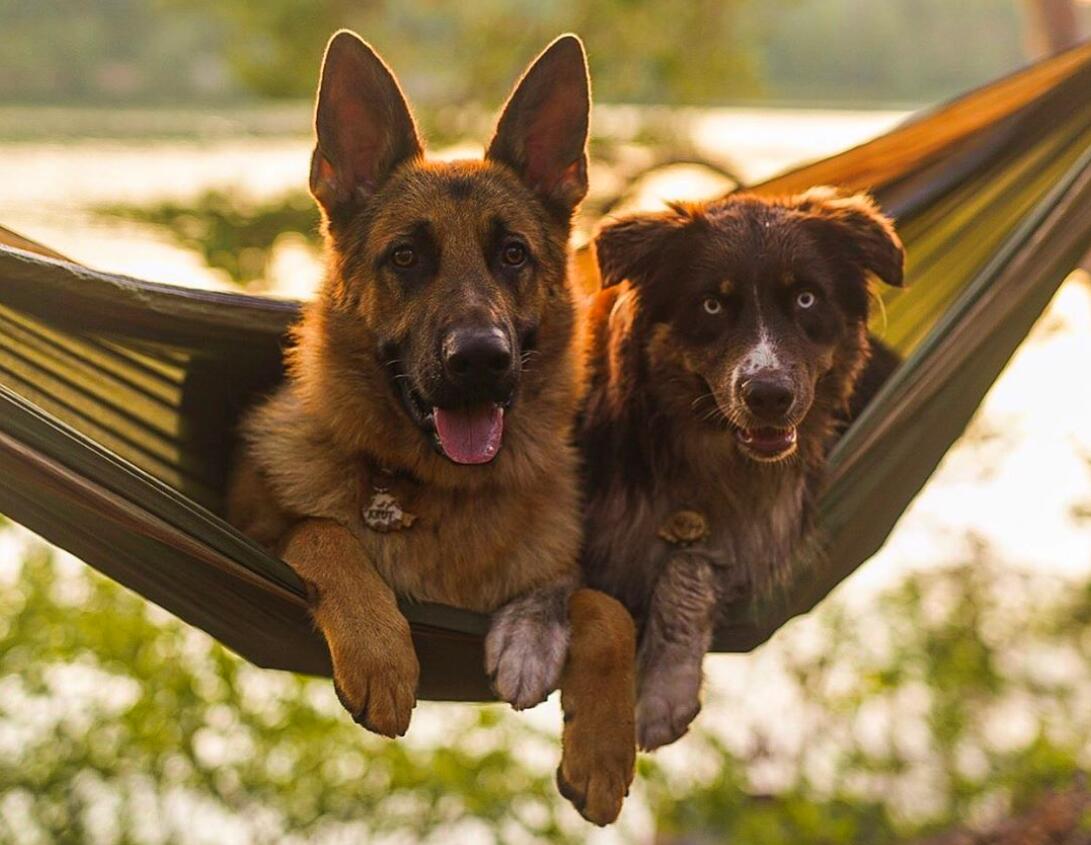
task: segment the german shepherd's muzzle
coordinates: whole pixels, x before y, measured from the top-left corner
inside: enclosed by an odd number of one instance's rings
[[[481,308],[455,312],[443,326],[415,329],[405,341],[385,343],[380,353],[389,368],[392,382],[408,415],[439,453],[458,464],[486,464],[495,458],[503,443],[504,415],[516,399],[525,356],[533,350],[534,330],[517,331],[510,319]],[[512,245],[507,248],[510,262],[525,262],[525,247]],[[487,289],[487,284],[470,285],[459,299],[471,298],[475,287]]]

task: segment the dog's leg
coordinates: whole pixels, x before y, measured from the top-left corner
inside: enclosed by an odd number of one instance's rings
[[[281,556],[309,586],[312,616],[326,640],[332,661],[335,688],[341,701],[355,721],[371,731],[391,738],[406,733],[415,701],[419,670],[408,623],[398,608],[395,595],[377,571],[354,536],[345,527],[328,520],[309,519],[297,525],[288,536]]]
[[[518,710],[529,708],[543,701],[557,686],[568,649],[569,629],[567,617],[567,601],[575,586],[574,581],[535,590],[508,603],[494,614],[485,643],[486,670],[492,679],[497,695]]]
[[[633,716],[635,692],[634,664],[635,634],[632,618],[621,604],[605,594],[585,588],[575,592],[568,603],[571,634],[568,656],[561,682],[561,703],[564,714],[563,751],[557,778],[559,790],[587,820],[600,825],[609,824],[617,818],[633,778],[636,752]]]
[[[645,750],[651,750],[673,742],[683,735],[700,710],[700,693],[703,659],[710,646],[717,595],[715,578],[711,567],[701,560],[679,555],[670,561],[656,584],[638,654],[639,688],[636,719],[638,745]]]

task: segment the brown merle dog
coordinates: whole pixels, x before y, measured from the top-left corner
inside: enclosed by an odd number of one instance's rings
[[[588,584],[618,596],[634,615],[639,626],[637,734],[640,747],[652,749],[681,737],[698,711],[702,661],[718,621],[718,608],[740,595],[756,595],[783,580],[805,537],[828,450],[851,410],[850,400],[871,351],[867,329],[870,275],[892,285],[902,285],[903,249],[891,225],[866,195],[845,196],[824,187],[791,198],[769,199],[743,194],[703,205],[676,205],[664,213],[631,216],[604,226],[595,243],[603,287],[589,309],[590,388],[580,435],[586,464],[587,501],[584,564]],[[897,360],[884,350],[875,369],[888,369]],[[882,382],[878,371],[867,382]]]
[[[336,688],[346,708],[364,727],[390,737],[406,732],[420,669],[396,595],[494,614],[485,654],[498,694],[518,708],[535,705],[560,683],[566,719],[559,785],[588,819],[604,824],[616,818],[633,773],[633,629],[630,617],[615,599],[578,586],[581,525],[577,454],[571,440],[581,383],[566,259],[571,217],[587,190],[588,77],[582,46],[573,35],[559,38],[536,60],[511,95],[483,161],[426,161],[415,124],[395,78],[371,48],[350,32],[339,32],[328,45],[318,97],[311,188],[323,212],[329,269],[317,299],[307,307],[288,358],[289,381],[250,413],[244,424],[245,454],[234,478],[229,507],[234,523],[280,553],[311,589],[313,616],[329,647]]]

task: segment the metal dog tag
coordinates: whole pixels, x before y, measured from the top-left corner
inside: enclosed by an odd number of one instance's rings
[[[400,530],[411,527],[416,520],[416,516],[404,511],[400,504],[387,488],[375,487],[370,501],[362,510],[362,515],[366,525],[376,532],[383,533]]]

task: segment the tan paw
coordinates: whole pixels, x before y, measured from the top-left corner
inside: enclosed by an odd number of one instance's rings
[[[379,652],[357,647],[346,653],[333,652],[334,684],[339,700],[356,722],[372,732],[391,738],[404,735],[409,726],[412,711],[416,703],[416,693],[419,677],[419,665],[411,643]]]
[[[578,727],[578,720],[569,723],[565,728],[563,756],[556,777],[559,791],[585,819],[599,826],[610,824],[617,819],[634,776],[635,762],[635,748],[633,738],[633,724],[630,718],[626,724],[616,724],[609,729],[590,736]]]

